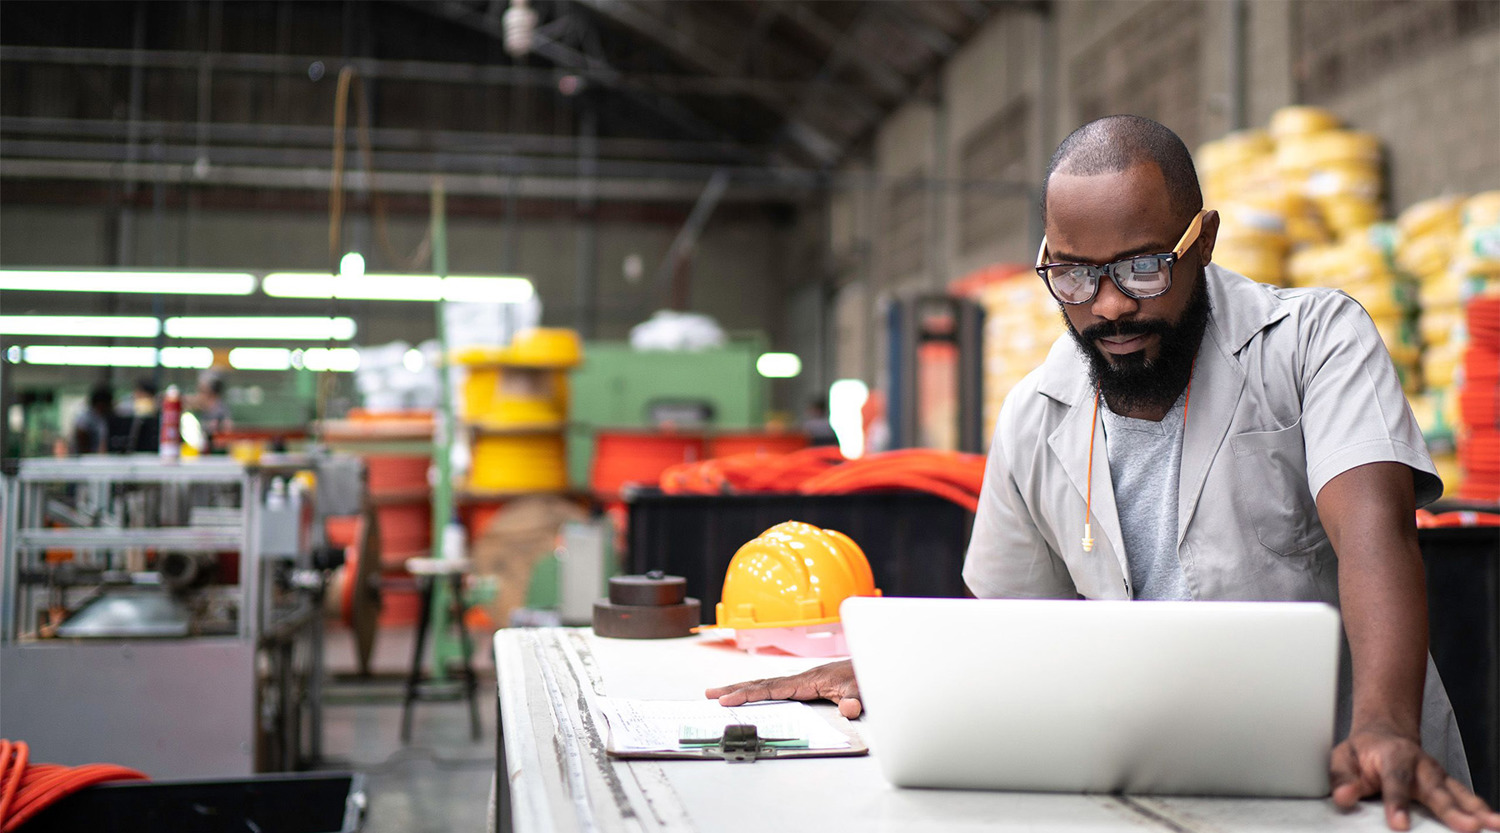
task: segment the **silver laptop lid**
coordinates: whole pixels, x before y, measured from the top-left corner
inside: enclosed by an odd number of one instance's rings
[[[1095,602],[851,597],[842,604],[843,622],[865,708],[869,745],[887,779],[900,786],[1026,790],[1316,797],[1328,794],[1341,624],[1336,610],[1324,604],[1255,602]]]

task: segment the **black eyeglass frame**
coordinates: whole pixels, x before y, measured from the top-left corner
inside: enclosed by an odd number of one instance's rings
[[[1197,238],[1200,231],[1202,222],[1207,213],[1205,208],[1195,216],[1172,251],[1167,253],[1135,255],[1102,265],[1070,262],[1047,262],[1047,240],[1045,235],[1039,249],[1035,271],[1047,287],[1051,295],[1060,303],[1068,305],[1078,305],[1090,302],[1096,297],[1103,278],[1106,274],[1121,293],[1133,299],[1140,300],[1158,297],[1170,291],[1172,284],[1172,271],[1182,256]],[[1138,294],[1126,288],[1116,275],[1115,269],[1142,259],[1166,260],[1166,286],[1159,291],[1147,294]],[[1054,267],[1082,267],[1093,280],[1093,290],[1085,299],[1070,301],[1059,296],[1047,274]]]

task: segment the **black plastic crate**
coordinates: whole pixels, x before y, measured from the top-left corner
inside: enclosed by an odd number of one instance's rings
[[[1427,580],[1431,654],[1454,708],[1477,793],[1494,807],[1500,800],[1500,654],[1500,530],[1493,528],[1439,528],[1418,530]]]
[[[361,828],[366,804],[363,775],[356,773],[289,773],[260,775],[251,778],[184,781],[122,782],[94,786],[71,795],[34,817],[27,829],[65,833],[134,833],[141,831],[171,831],[175,833],[239,833],[256,830],[271,833],[354,833]]]
[[[777,523],[794,520],[838,530],[857,542],[868,558],[877,587],[886,595],[940,597],[964,597],[961,570],[973,523],[973,514],[952,502],[921,492],[900,491],[838,495],[758,495],[708,496],[667,495],[653,490],[637,493],[629,499],[628,569],[638,573],[656,569],[686,578],[688,594],[702,601],[703,622],[713,624],[725,573],[733,554],[744,544]]]

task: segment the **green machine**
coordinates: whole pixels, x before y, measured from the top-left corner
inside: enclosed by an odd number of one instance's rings
[[[722,348],[700,351],[641,351],[621,342],[595,342],[586,344],[584,362],[571,376],[571,409],[568,442],[570,480],[575,487],[585,487],[589,480],[597,430],[615,428],[652,428],[657,424],[652,411],[689,410],[696,404],[706,404],[712,413],[706,427],[735,430],[759,429],[764,426],[770,383],[756,371],[756,361],[767,348],[767,339],[760,332],[734,338]]]

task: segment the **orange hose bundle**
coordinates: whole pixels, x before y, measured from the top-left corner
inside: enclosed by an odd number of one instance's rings
[[[979,493],[982,486],[985,458],[979,455],[940,451],[912,449],[881,453],[850,461],[805,481],[797,490],[805,494],[827,494],[856,492],[893,488],[903,488],[930,493],[958,504],[973,512],[977,511]]]
[[[54,764],[28,764],[29,748],[25,742],[0,739],[0,833],[11,833],[43,810],[70,794],[100,783],[123,780],[148,780],[146,775],[133,769],[111,764],[89,764],[77,767],[70,767]]]
[[[784,455],[747,454],[675,466],[664,472],[659,482],[664,492],[673,494],[774,493],[837,494],[884,489],[909,489],[934,494],[975,512],[986,459],[979,455],[917,449],[886,452],[847,462],[835,447],[815,447]]]

